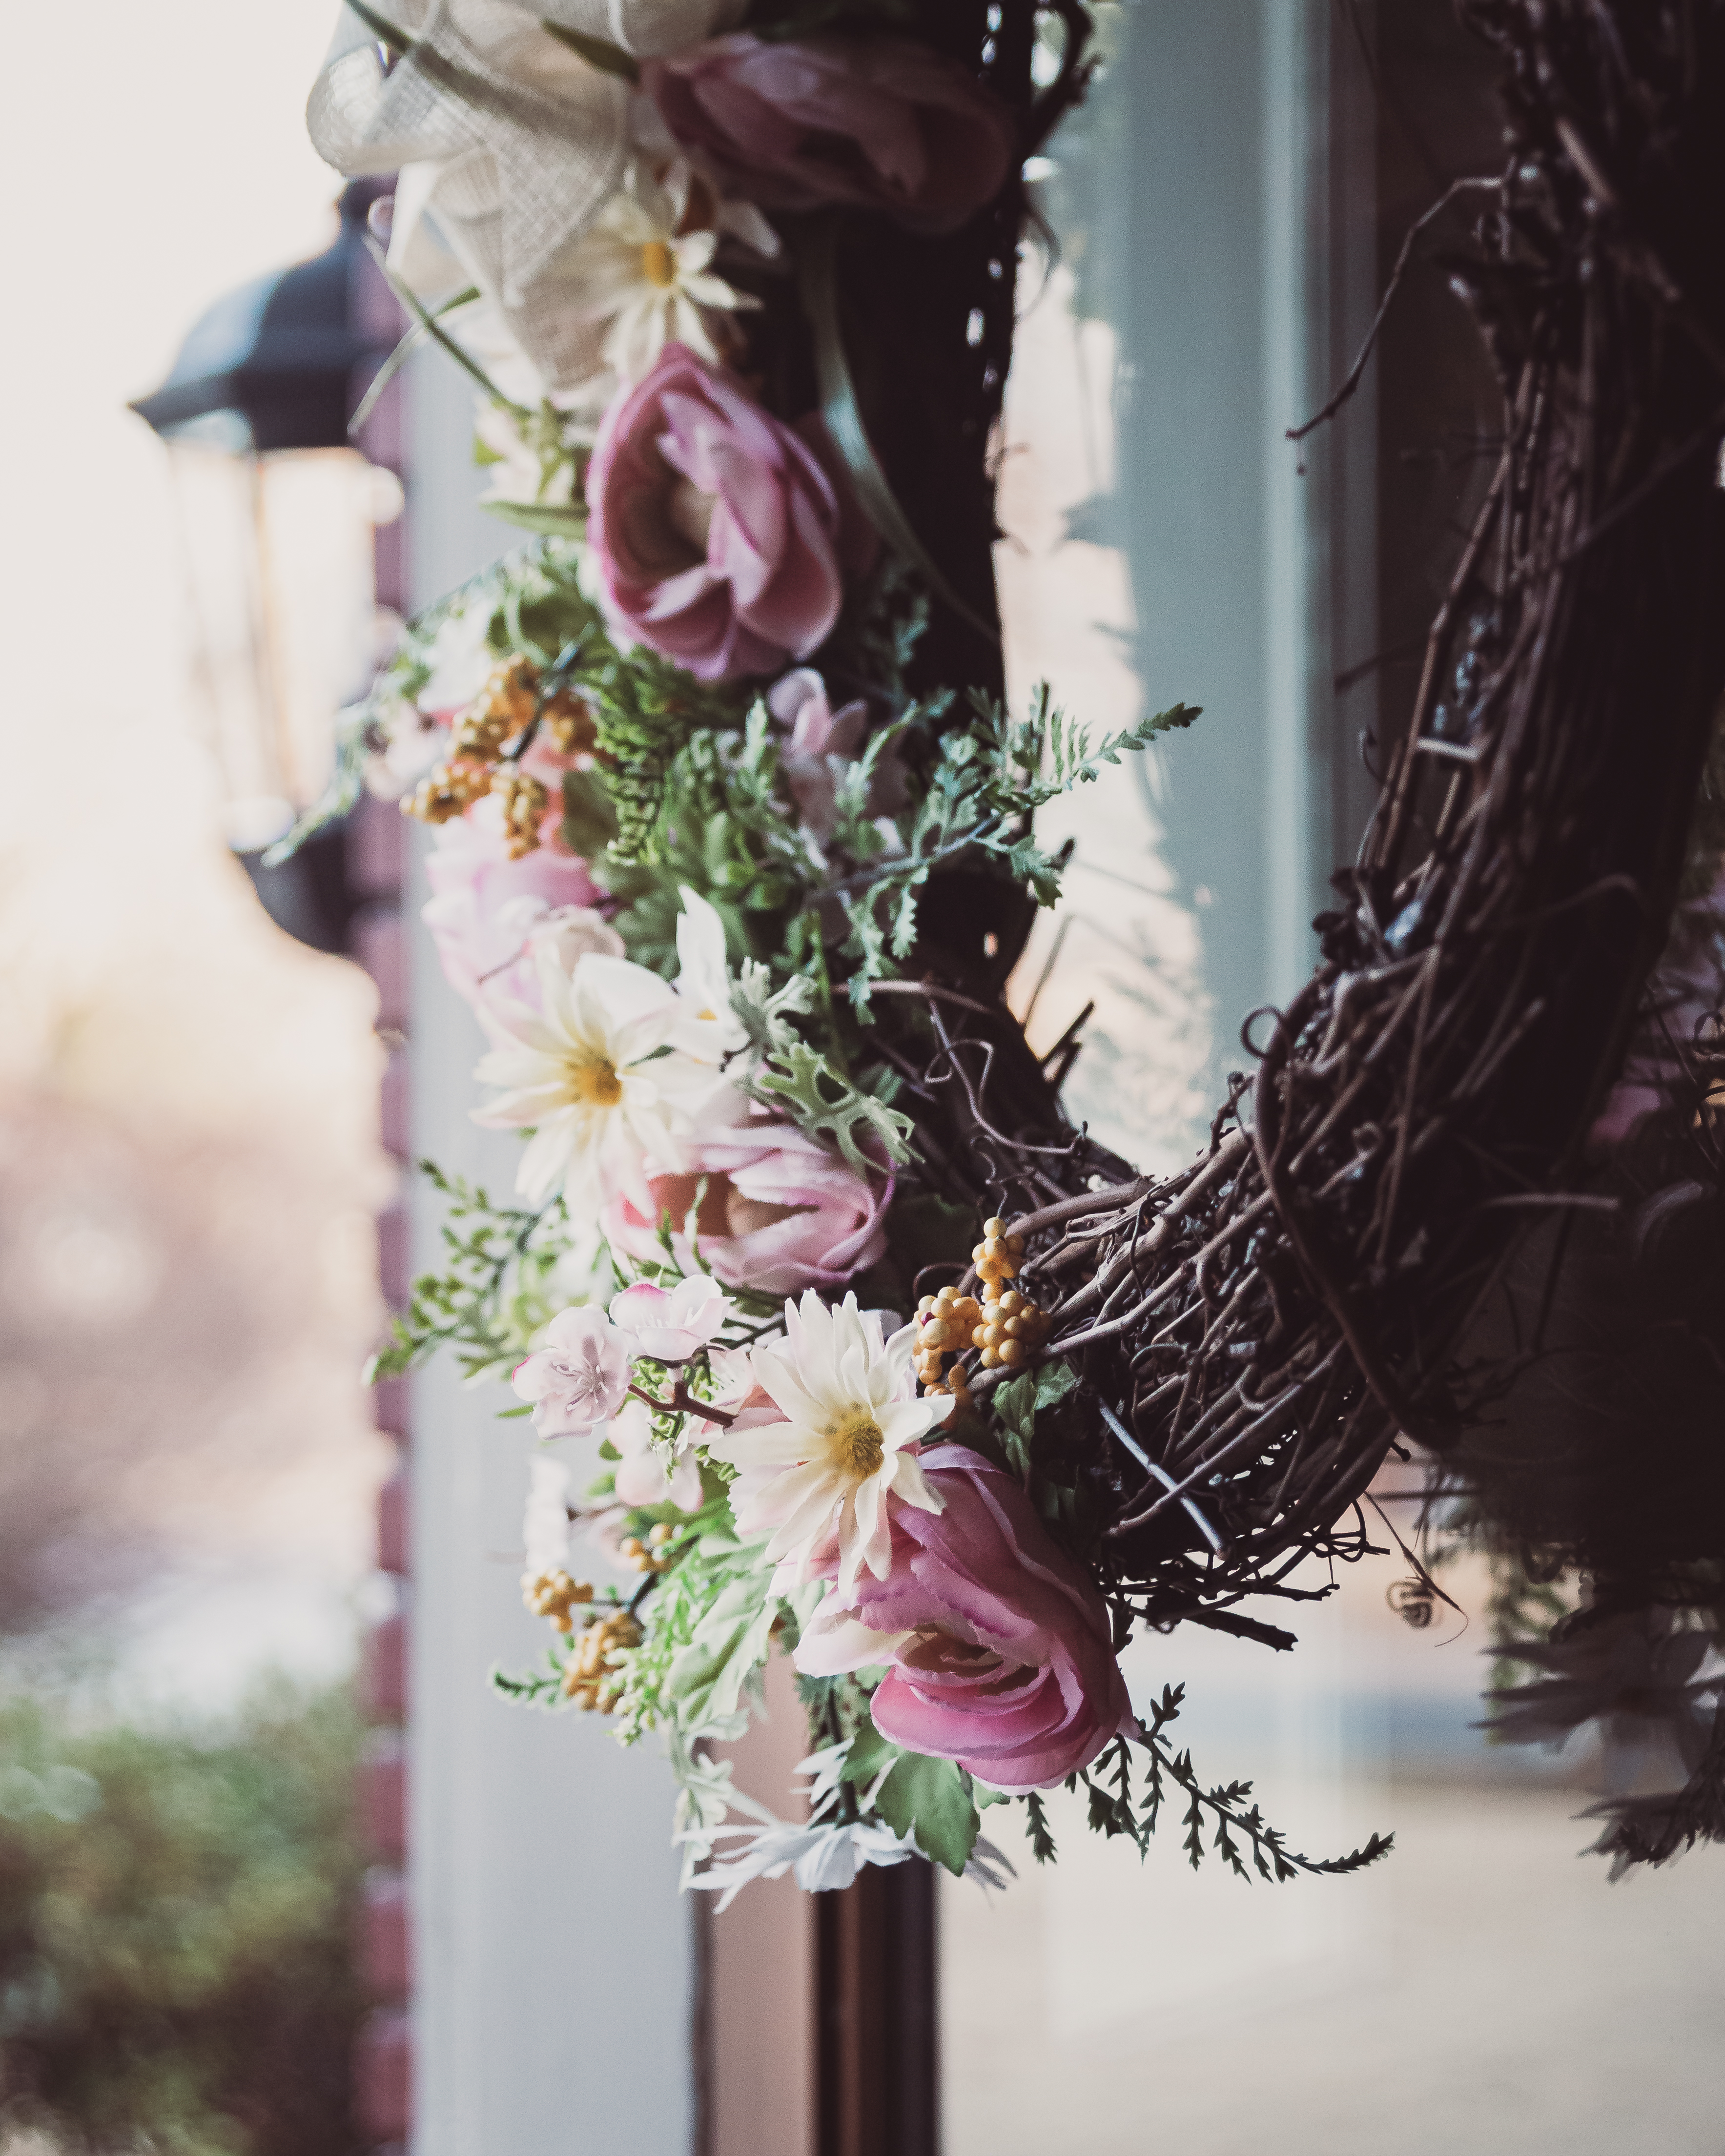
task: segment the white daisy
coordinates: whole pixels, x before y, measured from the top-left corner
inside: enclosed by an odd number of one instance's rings
[[[683,908],[677,922],[676,943],[680,968],[675,988],[693,1022],[683,1036],[683,1044],[702,1060],[716,1061],[747,1045],[747,1035],[733,1009],[724,926],[716,908],[688,886],[680,886]]]
[[[735,1430],[708,1440],[709,1453],[745,1471],[732,1496],[737,1525],[746,1535],[772,1529],[763,1562],[794,1561],[798,1580],[809,1578],[817,1557],[828,1554],[836,1537],[840,1592],[849,1594],[865,1562],[877,1578],[886,1578],[891,1562],[887,1496],[934,1513],[945,1509],[911,1450],[952,1409],[952,1396],[916,1398],[911,1368],[914,1327],[906,1327],[883,1342],[878,1314],[860,1312],[854,1293],[830,1309],[810,1290],[798,1304],[787,1302],[785,1349],[756,1348],[752,1357],[756,1378],[788,1419],[746,1431]],[[755,1470],[778,1470],[761,1480]]]
[[[735,288],[711,269],[720,235],[711,228],[681,228],[691,222],[692,176],[687,164],[677,160],[659,183],[638,166],[628,183],[609,199],[567,258],[567,275],[580,295],[584,319],[610,323],[603,348],[604,362],[627,382],[636,382],[651,369],[667,342],[680,341],[713,364],[721,363],[735,339],[718,328],[714,318],[759,307],[759,300]]]
[[[629,960],[588,952],[565,972],[554,942],[546,942],[533,952],[542,1008],[501,1000],[484,1014],[495,1045],[475,1072],[480,1081],[504,1089],[474,1119],[489,1127],[532,1129],[517,1177],[517,1188],[531,1203],[542,1203],[562,1189],[572,1214],[591,1216],[608,1197],[626,1189],[644,1199],[644,1161],[681,1173],[679,1140],[691,1131],[693,1111],[715,1086],[714,1071],[669,1045],[685,1020],[685,1007],[667,983]]]

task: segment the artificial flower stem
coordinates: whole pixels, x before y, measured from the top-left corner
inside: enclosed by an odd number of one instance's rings
[[[491,401],[523,423],[532,417],[528,408],[504,396],[478,362],[444,329],[408,286],[389,266],[385,250],[367,234],[366,244],[398,300],[415,318],[419,326],[449,354]]]
[[[640,1400],[658,1414],[693,1413],[703,1419],[729,1427],[736,1419],[735,1415],[692,1397],[680,1379],[674,1389],[672,1398],[668,1401],[655,1398],[632,1383],[628,1389],[630,1395]]]
[[[412,324],[377,370],[347,429],[350,438],[357,438],[385,389],[427,331],[425,325],[417,321]],[[477,287],[470,285],[429,311],[434,317],[440,317],[478,300],[481,296]]]

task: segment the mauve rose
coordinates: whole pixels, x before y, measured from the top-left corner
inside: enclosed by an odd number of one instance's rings
[[[832,203],[886,209],[912,228],[935,233],[956,230],[995,195],[1009,177],[1015,156],[1014,121],[1005,105],[959,62],[918,41],[831,33],[778,43],[740,32],[644,64],[641,79],[671,135],[727,188],[769,208],[804,210]]]
[[[874,542],[820,458],[798,433],[767,413],[731,375],[707,366],[680,343],[670,343],[649,375],[613,402],[599,429],[588,475],[588,538],[614,616],[627,633],[706,681],[768,671],[813,652],[832,630],[843,601],[845,572],[867,567]]]
[[[475,1009],[500,995],[532,1004],[537,994],[527,943],[534,932],[556,933],[563,946],[622,955],[622,941],[593,909],[600,895],[581,857],[543,845],[516,861],[509,858],[500,806],[494,797],[485,796],[463,817],[439,826],[436,844],[427,858],[427,876],[434,895],[423,910],[448,981]]]
[[[602,1216],[602,1229],[613,1246],[644,1262],[664,1261],[658,1238],[659,1215],[670,1213],[677,1262],[692,1271],[695,1264],[684,1224],[705,1179],[696,1223],[701,1257],[724,1285],[776,1296],[798,1294],[807,1287],[835,1287],[876,1261],[886,1249],[883,1219],[894,1188],[890,1177],[876,1183],[863,1179],[792,1126],[755,1122],[716,1129],[708,1126],[683,1144],[684,1172],[675,1173],[645,1164],[652,1217],[626,1194],[611,1199]]]
[[[1051,1541],[1020,1484],[966,1447],[943,1444],[922,1454],[921,1466],[945,1502],[939,1515],[893,1502],[891,1568],[884,1581],[865,1571],[842,1604],[832,1585],[798,1645],[794,1663],[807,1676],[834,1675],[875,1665],[890,1665],[870,1708],[876,1729],[891,1741],[928,1756],[952,1758],[988,1786],[1014,1794],[1050,1787],[1091,1762],[1117,1733],[1135,1727],[1124,1680],[1112,1650],[1108,1613],[1089,1579]]]

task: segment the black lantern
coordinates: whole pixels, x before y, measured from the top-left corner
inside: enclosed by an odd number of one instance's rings
[[[392,470],[371,461],[349,440],[349,424],[368,382],[400,332],[394,304],[367,247],[366,214],[382,187],[369,180],[348,185],[340,199],[340,230],[318,256],[249,283],[213,304],[187,336],[165,384],[131,406],[167,444],[192,620],[192,696],[219,776],[226,836],[278,925],[319,949],[343,947],[348,906],[340,831],[326,831],[281,866],[264,867],[261,857],[324,789],[333,761],[336,714],[368,685],[383,633],[376,599],[373,528],[400,515],[401,486]]]

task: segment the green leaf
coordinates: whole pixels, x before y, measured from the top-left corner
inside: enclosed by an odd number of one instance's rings
[[[831,1068],[825,1057],[799,1041],[793,1041],[748,1088],[768,1106],[783,1106],[810,1137],[830,1136],[847,1164],[860,1174],[879,1172],[880,1163],[865,1152],[858,1135],[874,1141],[893,1163],[903,1163],[911,1158],[906,1139],[914,1127],[911,1117],[857,1090]]]
[[[1057,1362],[1015,1377],[999,1387],[993,1396],[993,1409],[1003,1433],[1004,1445],[1009,1465],[1022,1481],[1029,1478],[1036,1416],[1068,1395],[1078,1381],[1070,1365]]]
[[[891,1764],[872,1802],[875,1813],[900,1836],[911,1833],[924,1855],[962,1877],[980,1830],[979,1813],[973,1799],[971,1779],[953,1761],[933,1758],[891,1744],[870,1723],[857,1729],[841,1773],[841,1780],[867,1789],[891,1761]]]
[[[608,793],[596,771],[588,770],[566,772],[562,781],[563,809],[562,837],[572,851],[591,862],[603,855],[617,833],[617,819]]]
[[[767,1657],[770,1632],[778,1609],[778,1599],[770,1593],[771,1573],[764,1568],[743,1572],[727,1584],[696,1626],[692,1639],[673,1656],[663,1695],[675,1707],[678,1723],[691,1734],[735,1714],[747,1676]]]
[[[870,1721],[860,1725],[852,1738],[850,1748],[840,1772],[840,1780],[865,1789],[891,1762],[901,1756],[901,1748],[883,1737]]]
[[[506,523],[540,534],[580,538],[586,533],[588,518],[585,507],[575,505],[532,504],[500,500],[488,500],[479,505],[485,512]]]
[[[907,1284],[914,1284],[916,1276],[927,1267],[967,1264],[980,1229],[972,1209],[955,1205],[933,1194],[916,1194],[897,1199],[888,1212],[886,1225],[890,1255]]]

